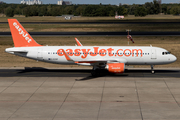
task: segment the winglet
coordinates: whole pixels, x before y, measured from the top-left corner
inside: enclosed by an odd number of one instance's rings
[[[83,46],[77,38],[75,38],[76,41],[78,46]]]
[[[64,50],[63,48],[62,50],[63,54],[64,54],[66,59],[69,61],[73,61]]]
[[[16,47],[27,47],[42,46],[38,44],[30,35],[23,27],[18,21],[17,19],[8,19],[9,24],[13,40],[15,48]]]

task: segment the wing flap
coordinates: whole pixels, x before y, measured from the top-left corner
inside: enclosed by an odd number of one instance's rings
[[[114,62],[119,62],[116,60],[87,60],[85,61],[75,61],[75,63],[101,63]]]

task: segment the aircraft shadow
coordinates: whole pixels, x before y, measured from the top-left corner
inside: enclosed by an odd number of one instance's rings
[[[49,69],[38,67],[28,68],[30,67],[25,67],[25,69],[0,69],[0,76],[3,77],[82,77],[81,79],[77,79],[77,81],[82,81],[95,79],[97,77],[92,77],[91,74],[91,70],[89,69],[82,69],[84,70],[78,69]],[[138,69],[128,70],[126,68],[125,73],[121,74],[113,74],[106,71],[100,76],[98,77],[173,77],[180,78],[180,70],[163,70],[165,69],[159,70],[161,69],[155,70],[155,74],[151,74],[151,70],[140,70]]]

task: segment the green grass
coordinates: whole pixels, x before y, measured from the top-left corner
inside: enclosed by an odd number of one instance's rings
[[[30,32],[49,32],[47,31],[54,32],[76,32],[74,31],[81,32],[85,31],[88,32],[102,32],[121,31],[125,31],[126,29],[130,29],[133,31],[180,31],[180,25],[179,23],[173,24],[131,24],[131,22],[179,22],[180,20],[180,16],[164,15],[149,15],[145,17],[135,17],[131,15],[128,16],[124,19],[118,20],[113,17],[75,17],[71,20],[64,20],[64,18],[60,17],[47,17],[49,16],[41,17],[25,17],[19,16],[13,17],[17,19],[21,22],[116,22],[129,22],[129,24],[22,24],[27,31]],[[0,32],[3,32],[10,31],[9,26],[8,24],[0,24]],[[7,22],[8,18],[4,17],[0,17],[0,22]]]
[[[180,31],[180,24],[22,24],[25,29],[29,32],[85,32],[83,31],[90,32],[107,32],[120,31],[124,32],[127,30],[125,29],[130,29],[133,31]],[[0,24],[0,32],[9,31],[10,31],[9,26],[8,24]]]
[[[63,22],[64,21],[69,22],[67,21],[72,22],[72,21],[75,22],[86,22],[90,21],[93,22],[97,22],[97,21],[101,22],[105,21],[104,22],[112,21],[110,22],[120,22],[118,21],[125,22],[129,22],[127,21],[132,22],[179,22],[180,18],[180,16],[166,15],[148,15],[145,17],[136,17],[133,15],[129,15],[124,17],[126,18],[119,20],[120,19],[115,19],[114,15],[113,17],[75,17],[71,19],[73,20],[66,20],[62,17],[45,16],[43,17],[27,17],[15,15],[16,16],[12,18],[14,19],[18,19],[21,22]],[[1,16],[0,18],[0,22],[7,22],[8,17],[4,17],[3,15],[0,15]],[[10,19],[12,19],[11,17]]]

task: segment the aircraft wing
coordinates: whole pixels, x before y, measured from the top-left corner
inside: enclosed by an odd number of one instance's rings
[[[85,61],[75,61],[75,63],[101,63],[114,62],[119,62],[116,60],[87,60]]]

